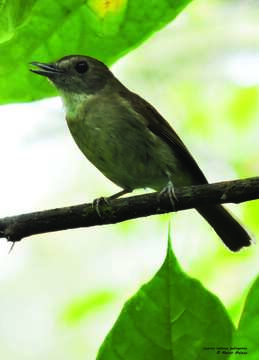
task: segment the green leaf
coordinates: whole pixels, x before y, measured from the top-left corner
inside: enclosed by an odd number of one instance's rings
[[[17,1],[0,0],[0,43],[8,41],[14,36],[18,28],[23,25],[29,16],[32,8],[36,0],[15,0]]]
[[[119,317],[101,347],[96,360],[116,360],[120,359],[133,360],[155,360],[160,359],[167,360],[197,360],[211,360],[219,358],[215,351],[210,351],[203,348],[209,347],[230,346],[233,332],[233,326],[223,306],[217,298],[203,287],[198,281],[187,276],[180,268],[172,251],[169,246],[166,258],[161,268],[150,282],[141,287],[139,291],[125,304]],[[229,356],[221,355],[221,359]]]
[[[241,352],[247,352],[248,355],[242,355],[251,360],[259,360],[259,342],[258,338],[259,326],[259,275],[256,280],[252,286],[248,294],[242,315],[239,324],[238,328],[234,335],[233,343],[233,347],[235,348],[234,352],[238,351]],[[233,354],[230,359],[232,360],[237,359],[237,356],[242,356],[239,354]]]
[[[30,8],[30,17],[26,11],[26,23],[16,31],[15,36],[13,28],[4,35],[3,30],[4,26],[2,23],[2,41],[6,38],[7,42],[1,44],[0,49],[1,53],[0,62],[0,103],[27,101],[33,100],[56,94],[54,87],[50,86],[45,80],[35,76],[28,71],[28,63],[32,61],[40,61],[47,62],[56,60],[65,55],[74,54],[83,54],[92,56],[110,64],[127,52],[142,42],[153,33],[161,28],[173,19],[192,0],[151,0],[147,1],[137,0],[65,0],[61,1],[39,0]],[[19,1],[26,7],[27,0]]]

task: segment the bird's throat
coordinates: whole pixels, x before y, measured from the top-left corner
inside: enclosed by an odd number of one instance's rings
[[[81,94],[77,93],[69,92],[64,92],[62,91],[60,95],[61,95],[62,100],[66,113],[66,117],[73,121],[77,120],[82,110],[86,108],[87,104],[94,95]]]

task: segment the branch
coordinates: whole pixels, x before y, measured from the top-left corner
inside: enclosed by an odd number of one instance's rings
[[[239,203],[247,201],[254,200],[259,198],[259,176],[242,180],[227,181],[210,184],[186,187],[175,189],[176,200],[174,209],[173,210],[168,194],[164,193],[159,196],[157,192],[141,195],[111,200],[108,204],[104,201],[100,203],[99,209],[102,215],[101,218],[97,213],[96,209],[91,203],[24,214],[0,219],[0,237],[5,238],[9,241],[15,242],[32,235],[75,228],[86,227],[108,224],[112,224],[135,218],[195,208],[205,204],[234,203]]]

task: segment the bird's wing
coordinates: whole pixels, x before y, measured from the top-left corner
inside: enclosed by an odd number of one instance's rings
[[[159,137],[169,145],[174,153],[178,155],[179,159],[184,163],[190,172],[197,179],[197,183],[207,183],[208,181],[189,151],[180,138],[169,124],[159,113],[155,108],[142,98],[136,94],[131,92],[131,97],[127,96],[127,100],[129,101],[136,112],[140,114],[145,121],[147,126],[150,130],[154,134]],[[125,97],[125,94],[121,94],[123,96]]]

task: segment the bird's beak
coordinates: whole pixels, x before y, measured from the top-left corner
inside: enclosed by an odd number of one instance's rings
[[[43,76],[50,77],[54,75],[59,73],[63,73],[65,71],[63,71],[56,66],[58,65],[53,64],[49,64],[37,62],[32,62],[29,64],[39,69],[30,69],[31,72],[38,74]]]

